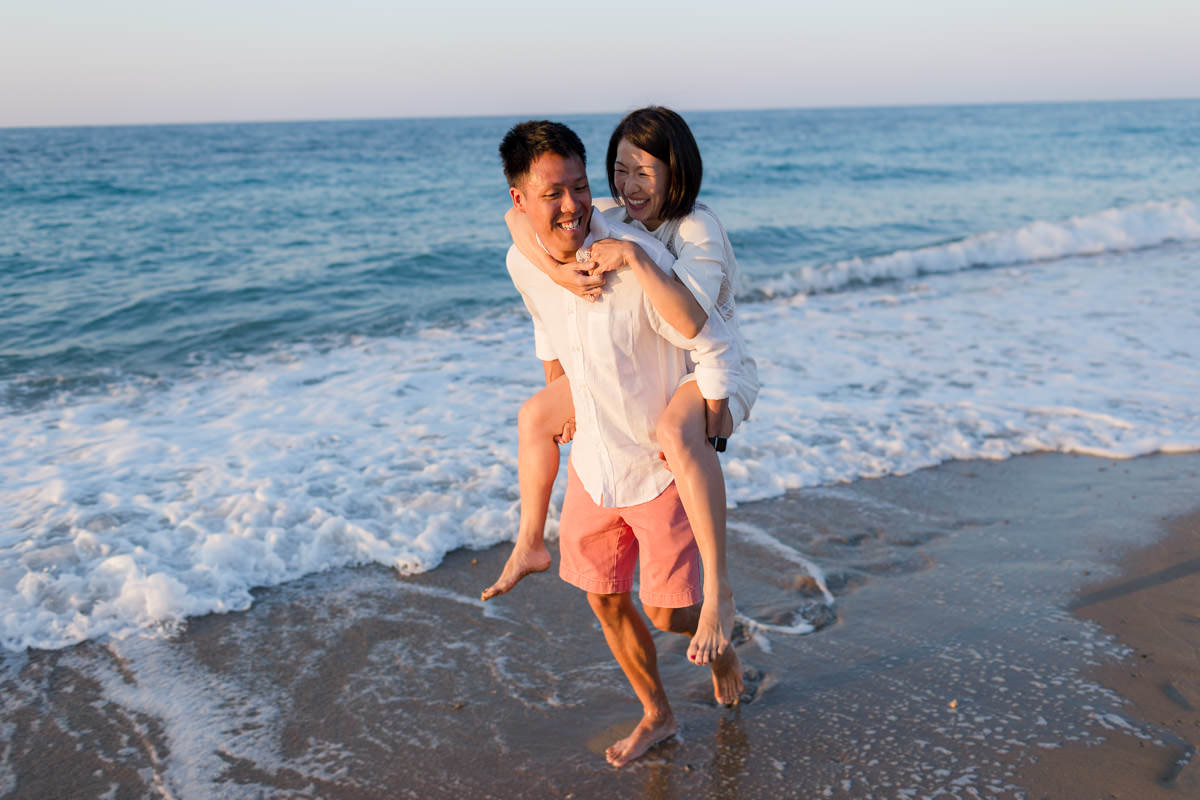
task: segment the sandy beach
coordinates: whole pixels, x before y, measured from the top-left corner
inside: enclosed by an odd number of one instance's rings
[[[632,727],[640,710],[608,653],[582,595],[549,574],[531,578],[507,596],[484,606],[476,599],[504,563],[508,547],[455,552],[436,570],[407,578],[380,567],[334,570],[261,592],[248,612],[201,617],[166,637],[93,642],[63,650],[0,654],[1,795],[7,798],[648,798],[1191,798],[1200,791],[1200,455],[1152,456],[1125,461],[1047,454],[994,462],[954,462],[910,475],[807,490],[739,507],[731,514],[730,571],[747,624],[738,650],[748,675],[748,700],[733,710],[715,706],[706,670],[686,663],[684,638],[657,635],[661,666],[682,731],[636,764],[617,772],[604,763],[602,749]],[[826,603],[809,563],[819,568],[836,600]]]
[[[1126,714],[1156,727],[1154,742],[1150,742],[1135,729],[1117,729],[1096,746],[1074,744],[1032,766],[1025,775],[1027,782],[1046,797],[1146,798],[1200,797],[1200,625],[1200,514],[1191,514],[1166,521],[1167,537],[1128,555],[1120,577],[1083,590],[1070,605],[1075,614],[1098,623],[1131,650],[1125,659],[1103,664],[1096,673],[1100,682],[1126,699]]]

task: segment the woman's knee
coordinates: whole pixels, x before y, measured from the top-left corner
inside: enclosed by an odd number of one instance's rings
[[[521,436],[535,436],[554,435],[558,431],[554,431],[553,410],[553,405],[547,402],[544,394],[540,392],[527,399],[518,412],[518,431]],[[558,428],[561,428],[561,420]]]
[[[661,416],[656,427],[656,436],[659,444],[668,458],[673,454],[679,456],[693,452],[703,444],[707,444],[705,435],[706,427],[704,402],[694,382],[687,382],[675,394]]]
[[[556,436],[562,433],[563,425],[574,415],[569,385],[565,377],[560,377],[525,401],[518,413],[518,429],[521,436]]]
[[[678,414],[664,413],[660,418],[656,427],[656,438],[659,445],[668,457],[684,453],[689,446],[688,437],[688,429],[685,418]]]

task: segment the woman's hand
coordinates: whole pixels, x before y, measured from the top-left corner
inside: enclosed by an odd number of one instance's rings
[[[551,257],[538,242],[537,237],[525,215],[510,207],[505,213],[505,220],[514,243],[522,254],[533,264],[558,285],[589,301],[595,301],[602,292],[605,281],[602,274],[590,275],[589,270],[592,265],[588,263],[577,263],[561,264]]]
[[[616,270],[629,265],[630,261],[642,254],[640,246],[632,242],[608,238],[593,242],[589,248],[590,262],[590,274],[600,276],[607,272]]]
[[[592,302],[598,299],[602,292],[605,282],[603,274],[592,275],[585,264],[559,264],[555,261],[553,265],[543,270],[555,283],[576,295]]]
[[[596,265],[590,270],[594,276],[626,267],[632,268],[636,278],[655,309],[669,325],[687,339],[691,339],[698,335],[708,321],[709,313],[702,308],[690,291],[677,277],[664,271],[639,245],[631,241],[605,239],[594,242],[590,247],[589,256]]]

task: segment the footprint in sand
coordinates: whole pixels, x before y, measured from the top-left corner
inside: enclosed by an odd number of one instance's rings
[[[743,671],[743,681],[744,687],[739,699],[740,704],[748,704],[753,702],[757,697],[765,679],[766,675],[763,671],[756,668],[745,668]]]

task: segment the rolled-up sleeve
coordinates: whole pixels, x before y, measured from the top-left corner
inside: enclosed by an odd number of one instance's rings
[[[539,319],[536,314],[533,314],[535,347],[535,352],[538,359],[542,361],[554,361],[560,359],[552,345],[551,337],[546,332]]]
[[[647,300],[646,311],[657,333],[674,346],[691,352],[695,367],[694,372],[701,395],[707,399],[717,400],[729,397],[741,373],[741,358],[726,323],[715,311],[711,313],[705,326],[694,338],[685,338],[662,318]]]

